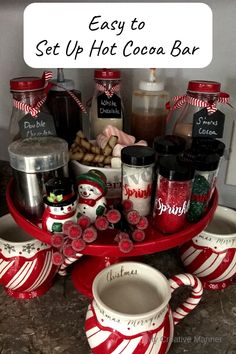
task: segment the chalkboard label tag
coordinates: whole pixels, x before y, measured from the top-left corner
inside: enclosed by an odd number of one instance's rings
[[[19,124],[21,138],[30,138],[48,136],[57,136],[56,132],[53,117],[49,114],[44,112],[40,112],[37,116],[38,117],[32,117],[29,113],[20,119]]]
[[[121,99],[118,95],[114,94],[111,98],[107,97],[105,93],[103,93],[97,97],[97,114],[98,118],[120,118],[122,117],[121,104]]]
[[[195,137],[201,137],[222,138],[223,136],[224,126],[225,116],[222,112],[218,110],[212,114],[208,115],[208,112],[206,108],[203,108],[203,109],[199,111],[193,115],[193,125],[192,136]]]

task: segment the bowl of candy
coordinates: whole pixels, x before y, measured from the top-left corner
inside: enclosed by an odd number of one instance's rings
[[[129,135],[115,127],[108,125],[103,131],[102,133],[97,136],[96,140],[88,140],[84,135],[82,131],[77,132],[75,140],[70,149],[70,164],[73,175],[75,179],[82,173],[87,173],[90,169],[95,168],[106,175],[108,192],[107,193],[107,199],[121,199],[121,159],[120,157],[122,148],[126,146],[135,144],[135,137]],[[148,144],[143,141],[137,143],[139,144],[146,145]]]

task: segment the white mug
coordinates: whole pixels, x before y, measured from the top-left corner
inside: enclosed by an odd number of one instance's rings
[[[87,338],[91,349],[94,354],[116,353],[129,354],[134,352],[143,353],[167,353],[173,339],[174,325],[194,309],[201,299],[203,289],[200,280],[191,274],[183,274],[175,276],[168,280],[162,273],[148,265],[136,262],[121,262],[123,263],[114,264],[104,269],[95,277],[92,288],[93,296],[93,300],[88,309],[86,318],[85,327]],[[189,298],[184,302],[172,313],[169,304],[172,292],[177,288],[185,285],[192,286],[192,292]]]

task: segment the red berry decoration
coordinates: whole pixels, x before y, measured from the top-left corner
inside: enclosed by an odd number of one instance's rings
[[[98,216],[95,221],[95,226],[97,229],[102,231],[107,229],[109,225],[109,223],[106,217],[104,216]]]
[[[80,239],[76,239],[72,241],[71,245],[73,249],[77,252],[81,252],[86,246],[86,242],[81,238]]]
[[[121,239],[118,244],[119,248],[121,252],[126,253],[130,252],[133,248],[134,246],[133,242],[129,239]]]
[[[127,220],[129,223],[129,224],[133,225],[137,225],[139,223],[141,215],[140,217],[140,215],[138,211],[136,210],[130,210],[127,214],[126,216]]]
[[[53,235],[52,233],[51,239],[51,243],[53,247],[57,248],[61,248],[63,244],[64,240],[64,238],[62,234],[60,234],[54,233]]]
[[[52,263],[55,265],[59,266],[64,262],[64,258],[63,254],[62,254],[59,252],[54,252],[52,256]]]
[[[143,216],[141,216],[139,221],[136,225],[137,228],[141,230],[145,230],[148,226],[149,222],[148,224],[148,220],[147,217]]]
[[[91,227],[86,228],[83,233],[83,237],[82,235],[84,241],[88,243],[91,243],[96,240],[97,236],[97,231],[93,226],[89,226]]]
[[[144,240],[145,238],[145,233],[144,231],[139,229],[135,229],[132,234],[132,237],[134,241],[136,241],[140,242]]]
[[[77,220],[77,224],[80,225],[83,230],[90,226],[91,222],[90,218],[89,217],[85,215],[81,215]]]
[[[72,247],[71,244],[66,244],[68,245],[64,245],[63,250],[63,252],[64,256],[68,257],[72,257],[75,256],[75,251]]]
[[[63,234],[67,235],[68,237],[68,229],[72,224],[73,226],[74,222],[70,220],[71,221],[66,221],[63,225]]]
[[[73,240],[78,238],[82,237],[82,231],[83,233],[81,226],[77,224],[72,224],[74,225],[69,226],[68,231],[68,237]]]
[[[117,242],[118,242],[124,239],[129,239],[129,234],[125,232],[119,232],[115,237],[114,241],[115,240]]]
[[[106,214],[106,217],[108,221],[109,222],[113,224],[118,223],[120,221],[121,217],[121,215],[119,211],[115,209],[113,209],[109,210]]]
[[[123,201],[122,204],[123,207],[125,212],[129,212],[128,211],[133,209],[133,202],[131,200],[127,199]]]

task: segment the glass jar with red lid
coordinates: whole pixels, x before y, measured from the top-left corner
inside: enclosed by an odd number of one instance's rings
[[[90,132],[91,138],[96,138],[97,135],[102,132],[104,128],[108,125],[112,125],[122,130],[123,126],[123,105],[121,96],[120,92],[121,74],[119,70],[104,69],[100,69],[94,71],[95,89],[92,101],[89,115],[90,117]]]
[[[214,81],[192,80],[189,81],[186,94],[181,96],[175,96],[173,99],[173,104],[167,118],[168,126],[167,131],[172,134],[184,137],[189,145],[190,145],[192,137],[221,138],[223,137],[225,116],[224,112],[225,108],[225,104],[229,104],[229,94],[221,91],[221,83]]]
[[[45,72],[42,77],[20,77],[14,78],[10,80],[10,90],[13,96],[13,105],[9,128],[10,141],[16,140],[20,138],[20,134],[19,123],[22,118],[28,113],[35,117],[41,111],[47,112],[48,111],[45,105],[46,97],[46,93],[47,81],[52,77]]]

